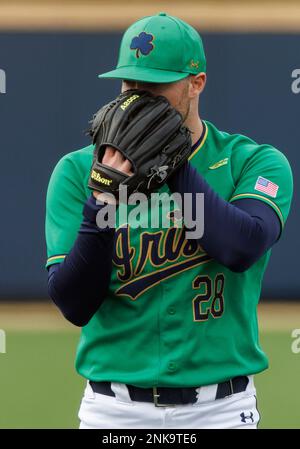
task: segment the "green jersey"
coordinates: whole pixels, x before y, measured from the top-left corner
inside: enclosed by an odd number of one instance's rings
[[[267,368],[268,361],[259,344],[256,308],[260,297],[262,279],[270,256],[270,250],[244,272],[233,272],[213,259],[204,251],[196,240],[186,240],[183,228],[174,226],[159,229],[143,228],[133,229],[129,220],[124,223],[117,222],[114,244],[113,266],[109,290],[103,303],[87,325],[83,327],[77,353],[76,368],[81,375],[90,380],[120,382],[142,387],[162,386],[177,387],[197,386],[218,383],[237,376],[255,374]],[[190,162],[222,198],[229,202],[242,198],[254,198],[264,202],[274,209],[283,228],[289,211],[292,194],[292,176],[289,164],[285,156],[271,145],[259,145],[246,136],[223,133],[206,120],[204,138],[191,155]],[[83,204],[91,193],[87,186],[93,154],[93,145],[63,156],[55,168],[50,181],[47,198],[46,234],[48,253],[47,266],[62,262],[74,244],[82,219]],[[162,190],[168,192],[166,184]],[[159,210],[163,214],[163,203]]]

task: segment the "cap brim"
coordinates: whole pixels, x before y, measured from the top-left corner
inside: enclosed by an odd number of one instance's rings
[[[164,83],[175,82],[185,78],[190,74],[188,73],[167,71],[165,70],[156,69],[145,67],[128,66],[126,67],[121,67],[111,71],[98,75],[99,78],[106,78],[117,79],[132,80],[144,82],[155,83]]]

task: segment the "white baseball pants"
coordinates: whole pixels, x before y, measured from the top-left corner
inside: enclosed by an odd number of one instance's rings
[[[247,388],[244,392],[234,394],[222,399],[215,400],[217,385],[211,385],[198,388],[197,402],[193,404],[157,407],[152,403],[132,401],[125,384],[113,383],[111,385],[116,397],[94,393],[91,387],[88,383],[79,409],[80,429],[201,429],[256,429],[260,418],[257,408],[256,393],[253,381],[253,376],[249,376],[249,382]]]

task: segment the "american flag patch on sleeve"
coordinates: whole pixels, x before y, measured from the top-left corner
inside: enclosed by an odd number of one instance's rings
[[[279,186],[274,183],[263,177],[259,176],[257,180],[254,189],[255,187],[255,190],[262,192],[274,198],[277,196],[277,191],[278,193]]]

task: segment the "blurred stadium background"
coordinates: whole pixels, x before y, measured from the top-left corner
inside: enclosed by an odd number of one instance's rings
[[[76,415],[85,382],[74,371],[74,358],[79,331],[63,319],[47,298],[45,262],[46,254],[44,235],[45,194],[50,174],[60,157],[89,143],[84,133],[91,115],[102,105],[118,93],[119,82],[97,80],[97,74],[115,66],[121,34],[128,25],[139,17],[164,11],[188,21],[198,29],[203,37],[208,63],[208,84],[201,102],[202,116],[226,131],[243,133],[262,143],[271,143],[286,154],[294,171],[295,189],[293,206],[283,237],[275,247],[265,278],[259,314],[262,346],[270,357],[270,369],[257,377],[259,407],[262,414],[261,428],[300,428],[300,393],[299,389],[300,355],[291,352],[291,330],[300,327],[299,231],[300,215],[298,210],[300,166],[299,144],[300,140],[300,95],[292,92],[292,72],[300,67],[300,1],[191,1],[100,1],[50,0],[0,1],[0,69],[6,74],[6,94],[0,94],[0,184],[2,212],[1,230],[0,311],[0,328],[6,332],[6,354],[0,354],[0,428],[75,428],[79,425]]]

